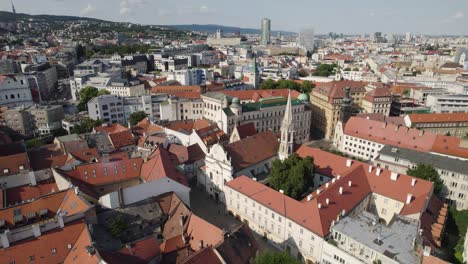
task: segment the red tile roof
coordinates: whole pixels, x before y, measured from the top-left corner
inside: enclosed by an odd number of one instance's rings
[[[183,185],[188,186],[188,182],[185,176],[181,172],[177,170],[175,166],[172,162],[169,152],[165,150],[158,146],[153,152],[148,158],[148,159],[143,165],[141,171],[141,178],[148,182],[164,178],[169,178]]]
[[[103,257],[108,263],[115,264],[125,264],[129,263],[140,264],[145,264],[149,262],[160,254],[160,246],[158,242],[155,237],[151,236],[133,243],[132,243],[116,252],[100,252]]]
[[[399,126],[405,126],[404,116],[386,116],[382,113],[359,113],[361,114],[357,114],[356,117],[361,118],[369,119],[371,120],[393,124]]]
[[[262,98],[277,97],[281,96],[287,98],[289,90],[287,89],[266,89],[264,90],[248,90],[230,91],[226,90],[220,91],[219,92],[232,97],[236,97],[243,101],[249,100],[257,102]],[[291,90],[291,97],[292,99],[296,99],[300,94],[300,92],[293,90]]]
[[[377,99],[382,100],[382,98],[387,98],[389,101],[391,98],[392,94],[390,89],[382,87],[380,89],[380,87],[367,92],[363,99],[368,101],[373,102]]]
[[[310,201],[297,201],[245,176],[239,177],[227,183],[227,186],[236,190],[251,198],[302,226],[323,237],[327,236],[331,224],[344,209],[346,214],[350,211],[370,193],[377,193],[399,201],[405,203],[409,192],[414,196],[410,204],[405,204],[400,214],[407,215],[424,212],[426,198],[432,194],[432,183],[422,180],[417,180],[415,187],[411,186],[412,177],[400,174],[396,181],[390,180],[390,171],[383,170],[379,177],[375,175],[376,168],[368,173],[368,165],[354,160],[350,168],[346,166],[347,159],[318,149],[303,146],[296,152],[299,156],[304,157],[309,156],[313,157],[316,171],[328,176],[336,176],[336,181],[326,188],[322,185],[320,194],[315,193]],[[343,190],[343,194],[338,193],[341,186]],[[326,201],[327,197],[331,202],[327,205]],[[350,188],[348,184],[350,180],[352,184]],[[317,208],[320,202],[321,209]]]
[[[206,247],[196,252],[190,256],[181,263],[186,264],[220,264],[224,263],[219,259],[217,254],[215,252],[212,247]]]
[[[38,220],[40,210],[44,209],[48,209],[48,218],[54,217],[59,210],[63,211],[67,211],[67,215],[68,217],[78,213],[87,211],[90,207],[86,202],[76,195],[73,189],[63,191],[54,193],[42,196],[33,201],[25,203],[10,207],[0,210],[0,219],[5,220],[5,224],[8,229],[14,227],[13,217],[14,216],[13,211],[20,208],[25,222],[27,217],[28,213],[34,212]]]
[[[255,135],[256,133],[255,123],[251,122],[252,123],[248,123],[241,125],[237,126],[236,128],[238,132],[240,139],[243,139],[247,137]]]
[[[136,144],[135,143],[131,130],[117,123],[113,124],[103,125],[95,128],[96,133],[97,132],[101,132],[107,135],[112,143],[115,149],[118,149],[127,146],[132,145]]]
[[[89,236],[86,238],[84,232],[87,232],[86,224],[82,221],[77,221],[66,225],[63,229],[55,229],[45,233],[38,237],[35,237],[12,244],[7,248],[2,248],[0,251],[0,262],[3,263],[72,263],[98,263],[97,258],[79,258],[83,261],[86,260],[86,262],[74,262],[67,256],[78,254],[82,256],[84,255],[89,256],[85,248],[76,248],[79,250],[75,252],[70,248],[67,247],[70,245],[74,246],[77,242],[81,244],[87,240],[88,243],[83,243],[91,246],[91,242]]]
[[[461,146],[463,140],[457,137],[441,135],[436,135],[436,139],[433,146],[432,145],[431,151],[434,152],[457,157],[468,158],[468,147],[464,146]]]
[[[468,113],[431,113],[429,114],[409,114],[409,117],[411,121],[411,123],[417,124],[418,123],[441,123],[462,122],[468,122]]]
[[[30,165],[27,153],[25,148],[22,143],[19,142],[0,146],[0,176],[5,176],[18,174],[21,171],[26,171],[30,169]],[[22,166],[22,169],[19,167]]]
[[[35,186],[25,185],[7,189],[6,192],[6,202],[7,206],[13,205],[33,199],[59,190],[53,178],[48,180],[40,181]]]
[[[64,262],[64,264],[79,264],[83,263],[96,264],[101,263],[97,253],[90,255],[87,251],[87,247],[93,246],[93,242],[89,230],[85,227],[81,233],[78,238],[74,243],[70,243],[72,247],[69,253]],[[67,230],[68,226],[66,226],[62,232],[65,232]],[[67,247],[68,250],[68,244]],[[62,241],[57,241],[60,242]]]
[[[51,168],[61,167],[65,165],[68,157],[58,146],[54,145],[49,145],[49,146],[42,148],[30,150],[28,153],[32,169],[35,171]]]
[[[78,165],[74,170],[68,171],[63,171],[62,174],[85,183],[96,186],[108,184],[139,178],[143,160],[142,158],[139,157],[135,158],[110,158],[108,162],[105,159],[98,162]]]
[[[229,139],[228,135],[222,131],[216,124],[201,128],[195,130],[195,132],[201,139],[205,146],[209,147],[217,143],[222,144],[226,143],[230,140]]]
[[[222,230],[199,217],[192,213],[189,218],[188,223],[186,230],[186,234],[189,238],[189,242],[192,250],[196,251],[200,249],[200,244],[202,240],[204,245],[205,246],[215,246],[222,242],[224,238],[224,235]]]
[[[345,88],[350,86],[352,94],[358,92],[363,93],[366,91],[365,87],[370,83],[358,81],[332,81],[334,82],[318,83],[317,82],[317,86],[313,89],[313,93],[317,93],[328,96],[328,102],[333,102],[334,99],[339,99],[344,98],[345,94]]]
[[[162,125],[163,127],[176,131],[186,131],[190,133],[194,130],[198,130],[204,128],[209,127],[213,125],[209,120],[205,119],[201,119],[197,120],[183,120],[171,121],[167,123]]]
[[[137,125],[132,128],[133,133],[139,136],[143,136],[144,134],[148,135],[152,135],[157,132],[162,132],[165,130],[161,127],[153,124],[149,121],[150,120],[146,118],[142,120],[137,124]]]
[[[352,136],[372,141],[383,144],[396,146],[425,152],[429,152],[434,144],[436,139],[437,134],[428,133],[415,129],[403,126],[399,126],[362,118],[352,117],[345,123],[344,133],[345,135]]]
[[[267,131],[255,135],[229,144],[224,147],[231,159],[232,166],[234,167],[234,171],[236,172],[273,157],[277,155],[279,147],[278,139],[275,134],[271,131]]]

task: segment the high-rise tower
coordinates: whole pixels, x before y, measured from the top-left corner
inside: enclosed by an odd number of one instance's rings
[[[261,36],[260,45],[267,45],[271,43],[271,20],[267,18],[263,18],[261,22]]]
[[[280,160],[284,160],[288,158],[293,152],[294,138],[294,127],[292,109],[291,94],[289,90],[288,97],[285,112],[282,122],[281,127],[281,137],[280,142],[279,151],[278,155]]]

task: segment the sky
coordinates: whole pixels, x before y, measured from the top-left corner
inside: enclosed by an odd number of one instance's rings
[[[272,30],[287,30],[297,32],[301,29],[312,27],[319,33],[334,32],[348,34],[358,34],[379,31],[386,33],[400,33],[411,32],[415,34],[459,34],[468,35],[468,0],[237,0],[233,1],[221,0],[46,0],[13,0],[18,13],[66,15],[91,17],[114,21],[158,25],[191,24],[215,24],[240,27],[259,28],[261,19],[266,16],[271,19]],[[11,5],[10,0],[0,0],[0,10],[11,11]]]

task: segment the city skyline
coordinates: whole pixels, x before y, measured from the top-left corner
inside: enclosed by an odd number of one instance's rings
[[[349,1],[339,0],[309,2],[311,1],[298,0],[296,6],[301,8],[291,8],[290,3],[275,1],[266,6],[259,3],[240,0],[226,8],[226,4],[217,2],[213,0],[203,0],[197,3],[189,0],[182,0],[175,3],[168,1],[146,0],[110,0],[97,2],[85,1],[76,2],[69,0],[43,0],[39,6],[32,0],[18,0],[13,2],[18,13],[35,14],[47,14],[81,16],[90,17],[119,22],[128,22],[144,24],[164,25],[187,24],[215,24],[247,28],[260,28],[260,22],[263,17],[270,17],[272,30],[284,30],[298,32],[303,27],[313,27],[318,34],[332,32],[351,34],[369,33],[377,31],[402,34],[409,31],[416,34],[453,35],[468,35],[468,28],[464,27],[468,22],[465,14],[468,9],[468,2],[460,0],[451,0],[444,2],[433,0],[426,1],[416,0],[410,2],[398,0],[392,2],[364,0],[357,5]],[[0,5],[0,10],[11,11],[11,1],[3,1]]]

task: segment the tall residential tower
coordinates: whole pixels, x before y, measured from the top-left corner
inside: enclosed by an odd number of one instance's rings
[[[261,36],[260,45],[267,45],[271,43],[271,20],[267,18],[263,18],[261,24]]]

